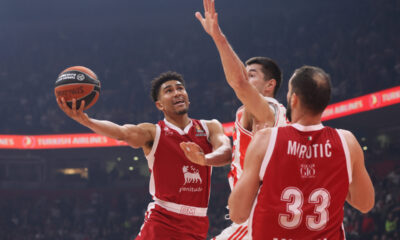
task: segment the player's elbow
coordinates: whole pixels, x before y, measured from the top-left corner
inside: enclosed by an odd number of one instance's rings
[[[375,203],[375,202],[374,198],[371,199],[364,202],[364,203],[359,205],[358,209],[361,213],[365,214],[369,212],[374,207]]]
[[[240,77],[235,77],[230,79],[229,84],[235,91],[236,93],[240,93],[244,91],[242,90],[245,89],[249,86],[250,83],[249,83],[247,78],[242,76],[243,77],[239,76]]]
[[[232,150],[230,146],[226,146],[224,149],[223,159],[222,166],[224,166],[230,164],[232,161]]]
[[[375,203],[374,194],[369,195],[371,196],[364,196],[363,198],[359,199],[352,199],[350,195],[348,198],[348,201],[350,204],[351,205],[359,211],[364,214],[369,212],[374,207]]]
[[[243,87],[244,85],[248,84],[247,78],[243,77],[239,77],[241,76],[234,78],[232,78],[232,85],[233,85],[237,88]]]
[[[238,214],[238,213],[234,211],[230,211],[229,216],[232,221],[237,224],[240,224],[245,222],[248,218],[249,217],[242,214]]]
[[[249,213],[243,209],[239,208],[241,207],[237,205],[235,205],[234,199],[230,198],[228,201],[229,211],[229,216],[231,220],[235,223],[240,224],[244,222],[248,219],[249,215]]]

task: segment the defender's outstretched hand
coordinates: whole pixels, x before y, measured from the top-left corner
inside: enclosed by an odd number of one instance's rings
[[[204,166],[206,165],[206,160],[205,155],[203,151],[200,147],[200,146],[195,143],[191,142],[182,142],[181,141],[180,146],[183,151],[185,155],[191,162]]]
[[[221,30],[218,24],[218,13],[216,13],[215,8],[215,1],[213,0],[203,0],[204,8],[204,19],[200,12],[196,12],[195,16],[200,22],[206,32],[213,38],[215,38],[223,35]]]
[[[82,101],[79,109],[76,108],[76,99],[73,99],[72,102],[72,108],[69,108],[64,98],[57,98],[57,102],[62,111],[68,116],[74,120],[84,125],[84,123],[89,121],[89,118],[87,114],[83,112],[83,110],[85,106],[85,101]]]

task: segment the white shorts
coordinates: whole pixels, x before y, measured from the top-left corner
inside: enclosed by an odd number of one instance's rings
[[[212,240],[250,240],[250,237],[248,233],[248,221],[245,222],[241,224],[237,224],[233,223],[228,227],[222,231],[219,235],[211,239]]]

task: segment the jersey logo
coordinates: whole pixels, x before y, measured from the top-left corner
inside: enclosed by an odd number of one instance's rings
[[[192,166],[190,166],[190,172],[188,169],[189,166],[183,166],[182,170],[184,175],[185,180],[184,185],[186,185],[188,183],[202,183],[202,180],[199,173],[199,170],[195,168]]]
[[[173,135],[173,131],[170,131],[172,130],[167,127],[164,127],[164,131],[166,136],[172,136]]]
[[[196,124],[195,126],[196,130],[196,134],[195,135],[196,137],[203,136],[207,136],[207,135],[203,129],[202,130],[200,126]]]
[[[316,174],[315,165],[316,164],[301,164],[300,169],[300,173],[302,178],[314,178]]]

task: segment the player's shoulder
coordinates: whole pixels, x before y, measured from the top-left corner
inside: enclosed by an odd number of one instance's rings
[[[202,121],[207,124],[221,124],[221,122],[219,120],[215,119],[211,119],[205,120],[207,119],[203,119],[199,121]]]
[[[331,128],[334,129],[340,134],[347,139],[348,138],[353,138],[354,136],[352,132],[348,130],[344,129],[341,129]],[[327,128],[329,128],[328,126]]]
[[[130,125],[126,126],[129,128],[133,128],[131,129],[137,128],[144,132],[147,132],[151,134],[151,136],[155,136],[156,129],[156,127],[157,129],[156,124],[152,123],[150,123],[144,122],[146,123],[142,123],[135,125]]]
[[[359,147],[359,143],[356,137],[351,131],[343,129],[336,129],[338,132],[344,139],[350,149],[357,148],[358,145]]]
[[[276,99],[272,97],[264,96],[264,98],[268,103],[277,105],[281,105],[281,103]]]
[[[208,128],[221,127],[222,127],[222,125],[220,121],[216,119],[212,119],[206,120],[203,119],[201,120],[200,121],[206,124]]]
[[[198,120],[204,125],[205,125],[210,133],[219,132],[223,131],[223,127],[220,121],[216,119],[211,119],[207,120],[201,119],[203,120]]]
[[[144,122],[146,123],[141,123],[136,125],[139,127],[145,129],[154,129],[156,128],[156,124],[152,123]]]

